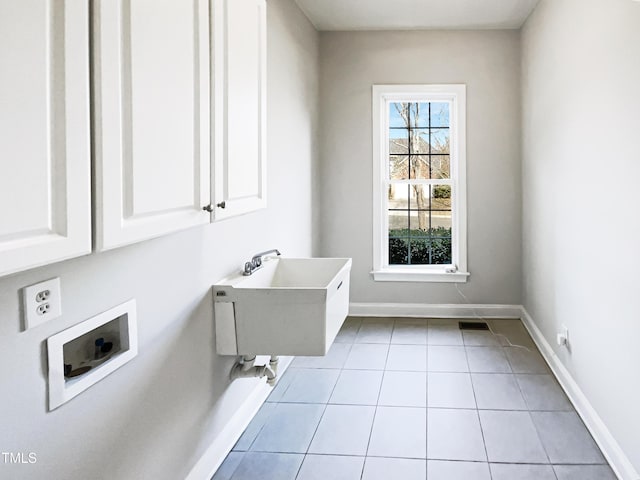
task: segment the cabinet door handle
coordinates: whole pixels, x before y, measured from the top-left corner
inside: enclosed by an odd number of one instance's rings
[[[212,204],[210,204],[205,206],[201,209],[210,213],[214,211],[214,208]],[[223,201],[217,204],[216,203],[216,207],[224,209],[225,207],[226,209],[226,203],[227,202]]]

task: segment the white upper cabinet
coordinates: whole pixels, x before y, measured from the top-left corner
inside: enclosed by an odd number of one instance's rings
[[[213,0],[214,9],[212,17],[213,45],[212,51],[213,79],[212,117],[213,121],[214,180],[212,196],[215,200],[213,214],[216,220],[246,213],[266,207],[266,4],[264,0]]]
[[[105,250],[210,222],[210,215],[202,208],[210,203],[210,69],[209,0],[96,0],[94,4],[94,56],[95,216],[96,250]]]
[[[64,2],[49,0],[0,1],[0,63],[2,71],[0,75],[0,276],[88,253],[91,249],[90,210],[89,65],[89,16],[87,0],[68,0]]]
[[[91,252],[92,162],[93,152],[93,230],[95,251],[103,251],[266,207],[266,0],[30,0],[0,0],[0,247],[0,276]],[[90,99],[90,71],[94,93]]]

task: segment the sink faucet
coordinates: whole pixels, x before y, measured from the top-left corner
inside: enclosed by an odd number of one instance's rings
[[[244,266],[244,270],[243,275],[247,276],[251,275],[255,270],[259,269],[262,265],[262,257],[266,255],[274,253],[278,256],[282,254],[276,249],[272,249],[264,252],[259,253],[253,256],[250,262],[246,262]]]

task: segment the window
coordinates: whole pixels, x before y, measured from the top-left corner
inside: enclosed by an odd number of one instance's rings
[[[373,279],[384,281],[410,281],[465,282],[468,276],[466,261],[465,112],[466,87],[462,85],[373,85],[374,259]]]

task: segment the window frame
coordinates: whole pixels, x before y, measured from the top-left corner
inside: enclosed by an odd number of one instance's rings
[[[372,85],[373,188],[373,267],[372,274],[375,281],[455,282],[466,282],[469,275],[467,267],[466,168],[466,84],[452,84],[448,85]],[[452,265],[389,265],[388,258],[388,221],[388,199],[386,193],[391,182],[388,177],[389,147],[389,105],[396,102],[448,102],[450,106],[450,180],[443,184],[451,184],[452,246]],[[433,181],[397,180],[395,184],[423,183],[427,184],[442,183]]]

